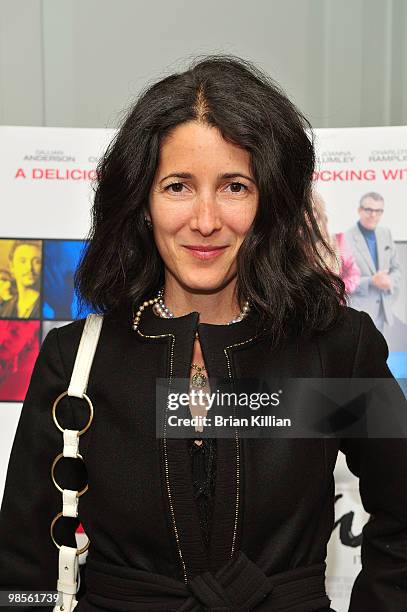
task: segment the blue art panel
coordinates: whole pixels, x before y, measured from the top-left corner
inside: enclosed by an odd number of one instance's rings
[[[407,399],[407,352],[403,351],[395,352],[389,352],[389,356],[387,362],[389,368],[393,375],[397,380]]]
[[[86,248],[87,242],[83,240],[43,240],[43,319],[58,319],[71,320],[86,317],[88,313],[93,311],[85,306],[80,312],[78,298],[74,288],[74,273],[78,265],[83,249]]]
[[[387,362],[388,366],[392,373],[395,378],[400,378],[407,379],[407,352],[390,351],[389,356]]]

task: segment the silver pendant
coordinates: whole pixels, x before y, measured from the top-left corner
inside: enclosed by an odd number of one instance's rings
[[[191,379],[192,384],[194,387],[201,388],[205,387],[207,383],[207,378],[203,373],[199,372],[193,375]]]

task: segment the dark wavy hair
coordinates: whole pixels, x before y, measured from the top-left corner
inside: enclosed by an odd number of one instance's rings
[[[251,168],[259,190],[259,207],[252,226],[246,235],[237,256],[237,296],[241,304],[246,296],[250,297],[253,311],[260,315],[261,321],[273,343],[277,345],[288,333],[303,334],[324,331],[336,321],[345,302],[344,282],[326,267],[315,244],[319,241],[330,251],[319,230],[312,208],[312,185],[315,159],[313,134],[309,122],[288,98],[276,82],[251,62],[229,54],[196,56],[186,71],[172,74],[145,88],[127,114],[120,128],[98,165],[89,241],[75,274],[75,286],[79,295],[97,312],[106,314],[125,300],[137,305],[143,300],[153,297],[164,282],[164,265],[145,221],[151,187],[157,167],[161,142],[175,127],[189,121],[198,121],[217,128],[225,139],[244,148],[250,153]]]

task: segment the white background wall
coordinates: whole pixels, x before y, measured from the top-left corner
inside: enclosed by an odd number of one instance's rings
[[[183,69],[187,56],[210,52],[232,52],[254,61],[274,76],[316,127],[398,125],[407,124],[407,0],[255,0],[251,3],[244,0],[50,0],[0,0],[0,124],[84,127],[116,127],[122,111],[146,83],[175,69]]]

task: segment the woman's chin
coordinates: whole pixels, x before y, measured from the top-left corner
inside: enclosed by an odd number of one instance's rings
[[[228,283],[227,279],[221,277],[211,278],[206,278],[201,274],[200,278],[183,276],[181,280],[184,287],[191,291],[206,293],[215,292],[219,290],[224,287]]]

